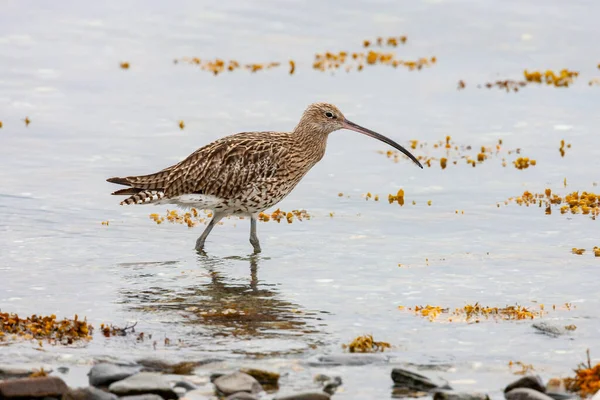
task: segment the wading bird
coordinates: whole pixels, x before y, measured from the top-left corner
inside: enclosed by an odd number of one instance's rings
[[[420,162],[406,149],[391,139],[347,120],[335,105],[324,103],[315,103],[307,107],[293,132],[244,132],[221,138],[197,150],[179,163],[150,175],[108,178],[108,182],[124,185],[129,187],[115,191],[112,195],[130,195],[119,204],[173,204],[184,207],[211,210],[214,216],[196,242],[196,250],[202,251],[207,237],[216,224],[224,217],[230,215],[251,217],[250,240],[256,254],[261,251],[256,229],[258,214],[276,204],[286,197],[313,166],[324,157],[328,135],[333,132],[342,129],[352,130],[382,141],[402,152],[421,168]]]

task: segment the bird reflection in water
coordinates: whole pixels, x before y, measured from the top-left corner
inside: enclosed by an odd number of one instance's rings
[[[201,274],[195,273],[187,274],[170,271],[174,279],[168,283],[159,283],[160,287],[153,286],[159,282],[157,274],[169,267],[163,263],[154,269],[141,264],[134,264],[138,273],[129,277],[141,288],[123,290],[124,302],[128,304],[131,310],[166,315],[172,323],[180,323],[177,329],[185,333],[191,324],[194,336],[213,337],[258,338],[265,339],[295,336],[302,336],[302,340],[310,343],[316,343],[321,311],[311,312],[303,309],[298,305],[285,300],[272,284],[261,283],[258,279],[259,264],[264,260],[258,255],[252,255],[246,258],[240,257],[219,258],[200,253],[197,259],[198,266],[204,270]],[[250,266],[250,279],[237,279],[227,276],[224,271],[240,261],[248,261]],[[172,263],[170,267],[180,269],[180,263]],[[153,269],[152,273],[147,269]]]

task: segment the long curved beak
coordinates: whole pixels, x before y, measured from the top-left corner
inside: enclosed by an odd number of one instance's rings
[[[421,168],[424,168],[419,161],[407,150],[402,146],[394,141],[384,136],[366,128],[360,126],[346,119],[343,123],[344,128],[357,132],[361,133],[381,141],[395,148],[407,156],[416,164]]]

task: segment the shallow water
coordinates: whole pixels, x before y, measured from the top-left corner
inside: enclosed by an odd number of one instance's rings
[[[502,203],[510,197],[551,188],[554,192],[595,191],[600,165],[598,87],[589,87],[586,81],[600,74],[596,49],[598,3],[584,0],[575,4],[465,1],[285,3],[273,2],[118,2],[46,4],[8,1],[0,12],[0,201],[0,309],[9,312],[84,316],[96,326],[103,322],[123,326],[129,323],[154,338],[139,343],[134,337],[104,339],[98,332],[87,346],[35,348],[33,343],[0,346],[0,362],[35,361],[73,367],[65,379],[72,385],[86,384],[83,366],[94,358],[127,359],[158,357],[168,360],[214,358],[227,360],[218,368],[253,363],[291,373],[283,388],[306,388],[314,372],[341,374],[345,385],[335,398],[385,398],[391,395],[391,365],[433,366],[457,389],[486,391],[500,399],[502,386],[515,378],[508,366],[509,360],[532,364],[544,378],[568,374],[584,358],[586,349],[600,349],[600,300],[596,278],[600,260],[589,253],[600,244],[597,221],[582,215],[545,215],[543,209]],[[444,152],[431,146],[449,135],[457,145],[494,146],[502,138],[502,152],[474,168],[462,161],[441,171],[437,162],[422,171],[403,158],[396,164],[377,151],[389,149],[380,143],[346,130],[331,135],[326,156],[279,206],[284,210],[306,209],[313,218],[292,224],[271,222],[258,224],[263,254],[251,256],[247,220],[228,219],[209,236],[206,256],[198,256],[192,248],[202,228],[166,223],[157,225],[147,217],[152,212],[164,213],[168,207],[121,207],[106,177],[150,173],[177,162],[193,150],[221,136],[245,130],[292,130],[307,103],[332,101],[353,121],[390,136],[407,146],[412,138],[429,144],[414,154],[443,156]],[[361,72],[321,73],[310,68],[316,51],[360,51],[363,39],[407,34],[409,42],[393,50],[403,59],[437,56],[438,63],[419,72],[374,65]],[[454,308],[478,302],[488,306],[520,305],[549,311],[541,320],[559,326],[576,324],[577,330],[557,338],[536,334],[531,321],[433,322],[397,306],[433,305]],[[567,89],[529,86],[516,93],[475,87],[497,79],[522,79],[523,69],[580,70],[576,83]],[[395,347],[367,367],[325,365],[318,357],[343,354],[342,344],[368,332]],[[185,57],[236,59],[243,63],[281,61],[283,67],[254,74],[242,70],[217,76],[173,59]],[[202,317],[203,311],[244,308],[248,315],[217,319]],[[512,166],[515,147],[538,164],[522,171]],[[402,208],[386,199],[403,187],[407,202]],[[558,149],[562,138],[572,145],[561,158]],[[298,70],[290,77],[286,63],[294,58]],[[379,202],[364,200],[367,191],[382,196]],[[587,248],[583,256],[571,255],[571,247]],[[118,68],[123,60],[132,64],[128,71]],[[456,83],[462,79],[468,86],[459,92]]]

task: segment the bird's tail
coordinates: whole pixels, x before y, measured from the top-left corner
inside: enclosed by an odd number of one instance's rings
[[[142,204],[151,203],[161,199],[165,196],[163,191],[149,190],[144,190],[132,188],[128,189],[124,189],[114,192],[113,195],[122,195],[131,194],[131,196],[124,200],[120,202],[121,205]],[[138,191],[134,193],[137,189]]]

